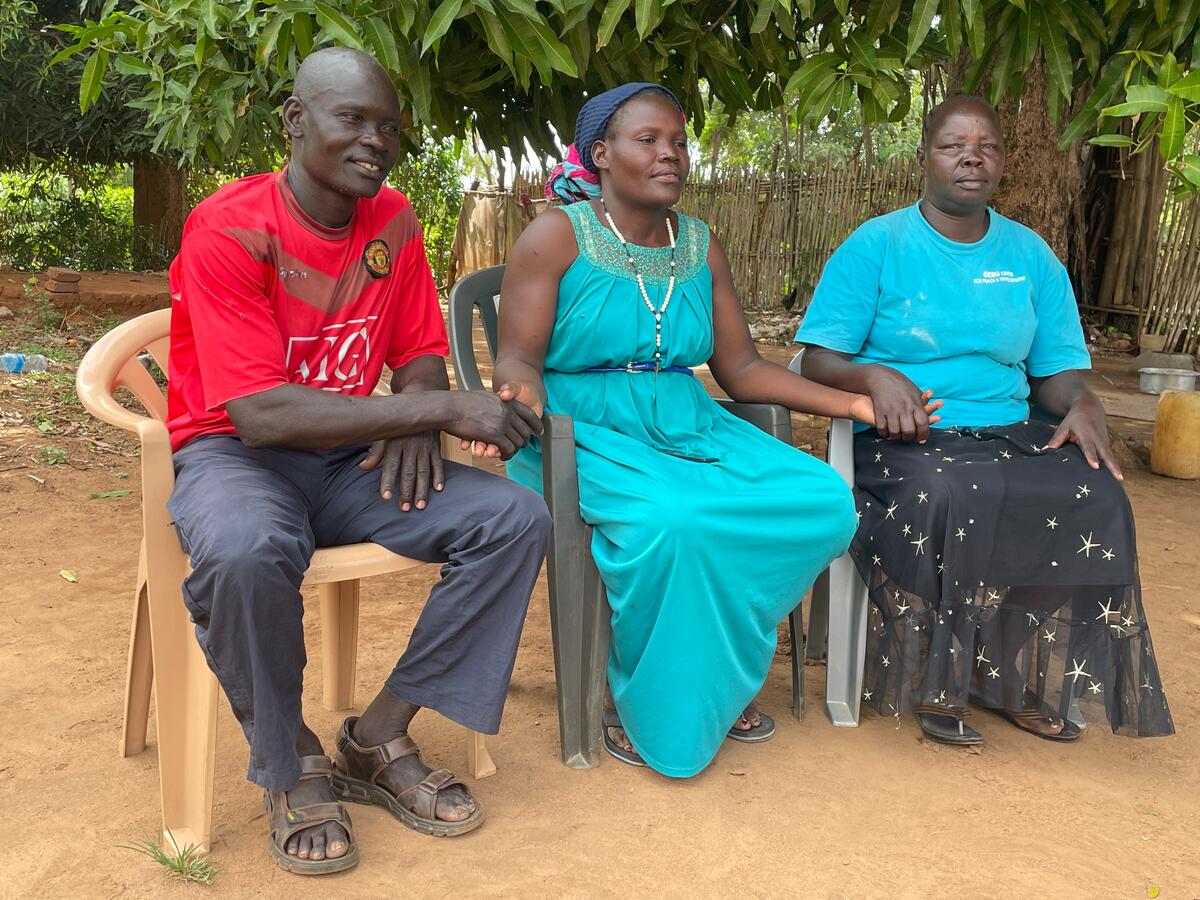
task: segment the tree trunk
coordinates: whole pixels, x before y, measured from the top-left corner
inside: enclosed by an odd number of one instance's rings
[[[1057,147],[1061,130],[1051,122],[1046,105],[1046,79],[1040,55],[1027,75],[1025,89],[1020,96],[1002,101],[998,109],[1006,147],[1006,174],[993,199],[993,204],[999,212],[1030,227],[1043,237],[1062,261],[1068,262],[1072,245],[1081,245],[1083,221],[1078,221],[1077,211],[1084,183],[1084,163],[1077,145],[1061,152]]]
[[[145,156],[135,159],[133,166],[133,182],[134,192],[133,217],[135,229],[134,266],[138,269],[162,269],[178,250],[184,223],[189,210],[187,194],[187,172],[170,161],[157,157]]]

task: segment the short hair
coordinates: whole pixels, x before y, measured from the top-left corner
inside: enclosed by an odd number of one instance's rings
[[[922,124],[921,145],[925,144],[928,134],[940,126],[941,122],[951,114],[964,107],[973,107],[985,111],[990,117],[998,132],[1003,132],[996,109],[983,97],[975,95],[956,95],[947,98],[933,107],[926,116]]]
[[[391,84],[391,77],[375,58],[369,54],[349,47],[336,46],[323,48],[308,55],[301,63],[297,70],[292,90],[293,96],[304,98],[323,90],[331,79],[337,79],[341,77],[347,64],[354,66],[358,73],[365,75],[369,73],[378,75]]]

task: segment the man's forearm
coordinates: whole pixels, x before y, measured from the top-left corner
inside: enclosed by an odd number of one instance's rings
[[[451,389],[444,359],[439,356],[425,355],[414,359],[392,373],[391,386],[393,394],[429,391],[443,391]]]
[[[252,447],[273,447],[319,451],[366,444],[374,441],[447,428],[453,421],[454,392],[443,390],[413,392],[384,397],[344,396],[298,385],[288,384],[229,402],[227,410],[243,442]]]

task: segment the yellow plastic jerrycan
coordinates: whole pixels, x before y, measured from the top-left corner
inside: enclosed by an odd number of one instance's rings
[[[1181,479],[1200,479],[1200,391],[1179,392],[1169,391],[1163,394],[1157,407],[1151,457],[1151,468],[1154,473]]]

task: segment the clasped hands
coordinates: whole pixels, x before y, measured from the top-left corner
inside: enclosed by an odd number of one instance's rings
[[[540,435],[543,430],[541,420],[542,404],[526,384],[505,384],[496,394],[480,391],[450,391],[452,424],[445,430],[460,439],[462,447],[477,457],[508,459],[527,443],[531,435]],[[436,492],[444,489],[444,467],[440,447],[440,432],[433,430],[407,436],[374,442],[359,465],[364,471],[380,467],[380,494],[386,500],[396,499],[402,511],[426,509],[431,486]]]

